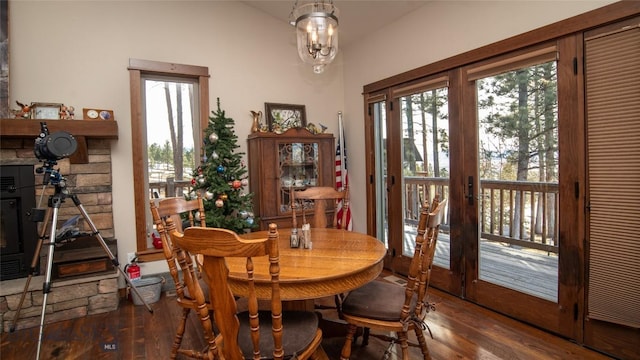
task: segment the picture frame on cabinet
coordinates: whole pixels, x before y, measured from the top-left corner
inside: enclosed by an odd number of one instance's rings
[[[282,133],[291,128],[300,128],[306,126],[306,109],[305,105],[286,104],[276,103],[265,103],[265,111],[269,130],[276,133]]]
[[[61,103],[52,103],[36,102],[32,102],[30,107],[31,111],[31,118],[33,119],[60,120],[60,114],[63,104]]]

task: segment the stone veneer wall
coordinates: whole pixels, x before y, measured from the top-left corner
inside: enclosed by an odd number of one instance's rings
[[[77,196],[94,224],[104,238],[114,237],[112,198],[111,140],[87,139],[88,156],[89,160],[87,164],[71,164],[68,158],[60,160],[55,168],[67,179],[67,189]],[[118,273],[98,276],[87,276],[79,279],[57,280],[52,282],[52,289],[48,296],[45,322],[60,321],[118,309]],[[0,144],[0,165],[34,165],[36,202],[38,202],[43,191],[43,175],[35,172],[42,165],[35,156],[33,151],[35,137],[18,139],[10,138],[2,138]],[[14,318],[16,309],[26,282],[26,278],[0,282],[0,330],[7,331]],[[39,325],[43,297],[42,290],[43,276],[33,276],[16,328],[25,328]],[[71,199],[66,199],[58,213],[58,226],[71,217],[81,214]],[[48,196],[54,193],[54,187],[50,185],[44,191],[41,208],[47,208]],[[45,274],[47,250],[42,248],[40,274]],[[91,232],[90,228],[82,219],[79,225],[81,231]]]
[[[47,302],[45,318],[45,324],[66,320],[117,310],[119,305],[118,280],[118,273],[105,275],[84,277],[77,279],[52,281],[51,290],[47,297]],[[42,285],[44,281],[44,276],[38,276],[32,278],[21,309],[20,314],[15,330],[40,326],[43,297]],[[14,321],[17,309],[24,289],[25,279],[16,279],[2,282],[0,289],[0,331],[8,332]]]
[[[67,189],[77,196],[96,227],[104,238],[114,237],[114,232],[112,208],[112,180],[110,140],[101,140],[87,139],[89,160],[87,164],[71,164],[68,158],[60,160],[55,168],[67,179]],[[35,174],[35,170],[42,165],[34,155],[33,151],[35,135],[33,139],[9,139],[3,138],[0,144],[0,165],[34,165],[35,186],[36,202],[38,202],[43,191],[42,186],[43,174]],[[68,219],[80,213],[71,199],[67,199],[58,212],[59,226]],[[46,208],[48,196],[54,194],[54,186],[48,186],[45,190],[41,208]],[[80,226],[81,231],[90,231],[89,225]]]

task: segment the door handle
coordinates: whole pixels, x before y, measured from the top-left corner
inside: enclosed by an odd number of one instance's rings
[[[467,191],[467,197],[469,206],[474,204],[474,180],[473,176],[469,176],[468,178]]]

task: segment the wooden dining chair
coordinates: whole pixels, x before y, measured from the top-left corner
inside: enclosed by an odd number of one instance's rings
[[[427,313],[435,307],[427,301],[427,293],[432,264],[440,225],[446,200],[439,202],[437,197],[433,201],[430,210],[426,205],[422,208],[418,226],[414,255],[410,265],[407,284],[403,286],[381,281],[373,281],[349,293],[342,303],[340,317],[350,325],[341,354],[341,360],[349,360],[351,352],[351,347],[356,329],[360,327],[388,332],[395,332],[398,338],[391,338],[385,335],[379,337],[391,341],[390,347],[398,341],[402,347],[402,360],[409,360],[408,341],[408,331],[414,330],[424,359],[431,359],[423,331],[424,321]]]
[[[172,218],[172,223],[177,231],[183,232],[183,224],[191,226],[197,225],[205,227],[204,207],[202,198],[187,200],[182,197],[173,197],[162,199],[151,199],[150,206],[152,217],[162,242],[164,255],[168,265],[170,274],[174,282],[175,286],[177,304],[182,310],[182,316],[176,332],[170,358],[175,359],[178,353],[192,358],[201,359],[207,357],[206,350],[180,349],[185,331],[188,317],[192,310],[198,311],[198,304],[193,293],[189,291],[189,282],[199,282],[208,299],[208,288],[202,279],[193,263],[191,254],[174,243],[169,236],[167,220]],[[206,304],[207,310],[212,311],[210,304]]]
[[[312,228],[327,228],[327,218],[326,214],[327,208],[327,202],[330,202],[334,210],[333,215],[333,219],[330,227],[337,228],[346,224],[349,202],[349,191],[347,186],[342,192],[331,187],[325,187],[319,186],[317,187],[310,187],[300,191],[296,191],[291,188],[290,194],[292,214],[295,224],[297,216],[297,211],[300,211],[303,217],[303,223],[307,223],[305,209],[305,202],[313,201],[313,217]],[[339,206],[342,201],[342,217],[338,220]]]
[[[292,187],[290,193],[292,216],[292,227],[297,228],[297,212],[299,208],[301,212],[303,224],[307,223],[305,208],[305,202],[313,201],[313,214],[312,228],[327,228],[327,203],[329,202],[333,209],[333,219],[330,227],[335,228],[340,228],[346,224],[349,204],[349,191],[347,186],[342,192],[331,187],[319,187],[309,187],[301,191],[295,191]],[[338,309],[345,295],[343,294],[338,294],[334,296],[335,307],[324,305],[329,301],[328,298],[319,299],[314,306],[317,309]],[[338,220],[339,208],[342,203],[342,217]]]
[[[318,318],[315,313],[306,311],[282,311],[279,277],[280,270],[277,226],[270,223],[268,237],[254,240],[244,240],[232,231],[226,229],[194,227],[185,229],[184,233],[171,229],[170,234],[172,241],[184,250],[203,255],[203,272],[211,293],[210,300],[213,307],[215,324],[219,332],[220,344],[217,348],[212,327],[205,328],[205,337],[210,345],[210,354],[214,359],[221,355],[225,360],[254,359],[328,359],[321,345],[322,332],[318,327]],[[229,270],[224,259],[232,257],[246,258],[246,276],[249,292],[248,301],[248,311],[237,313],[238,306],[228,283]],[[254,285],[254,266],[268,266],[271,287],[270,300],[270,310],[258,311],[258,298]],[[194,293],[202,295],[198,282],[192,282],[190,286]],[[208,314],[206,309],[202,306],[199,311],[203,320]]]

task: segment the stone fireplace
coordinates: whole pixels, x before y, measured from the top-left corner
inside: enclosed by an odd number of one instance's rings
[[[46,323],[115,310],[118,306],[118,275],[108,256],[94,236],[70,239],[54,248],[52,287],[47,303]],[[66,189],[76,196],[113,253],[117,254],[117,242],[114,238],[112,199],[111,140],[117,138],[117,126],[115,122],[79,120],[70,121],[52,120],[47,122],[51,133],[62,130],[72,133],[78,142],[78,150],[71,157],[60,160],[54,168],[66,179]],[[39,122],[31,120],[0,119],[0,173],[4,181],[9,169],[22,168],[18,184],[11,185],[3,184],[4,189],[15,187],[27,192],[21,200],[14,200],[16,191],[3,192],[3,222],[22,218],[25,212],[37,207],[46,211],[50,194],[54,194],[54,185],[43,187],[43,174],[36,172],[42,165],[33,153],[35,139],[40,132]],[[0,330],[7,331],[14,318],[29,273],[40,228],[19,235],[15,231],[2,235],[2,249],[22,250],[19,260],[2,257],[3,278],[0,284]],[[39,256],[39,269],[36,267],[23,303],[17,325],[18,329],[39,325],[43,297],[42,290],[47,263],[48,246],[43,246]],[[91,234],[91,230],[71,198],[67,197],[58,212],[58,230],[70,217],[81,216],[77,225],[79,233]],[[18,202],[21,208],[15,214],[10,211]],[[29,239],[22,239],[19,246],[16,236],[36,237]],[[31,185],[25,185],[24,177],[30,177]],[[15,275],[12,266],[17,268],[21,274]],[[37,225],[32,222],[24,225],[31,226]],[[50,218],[46,233],[50,230]],[[13,274],[6,275],[5,270]]]

